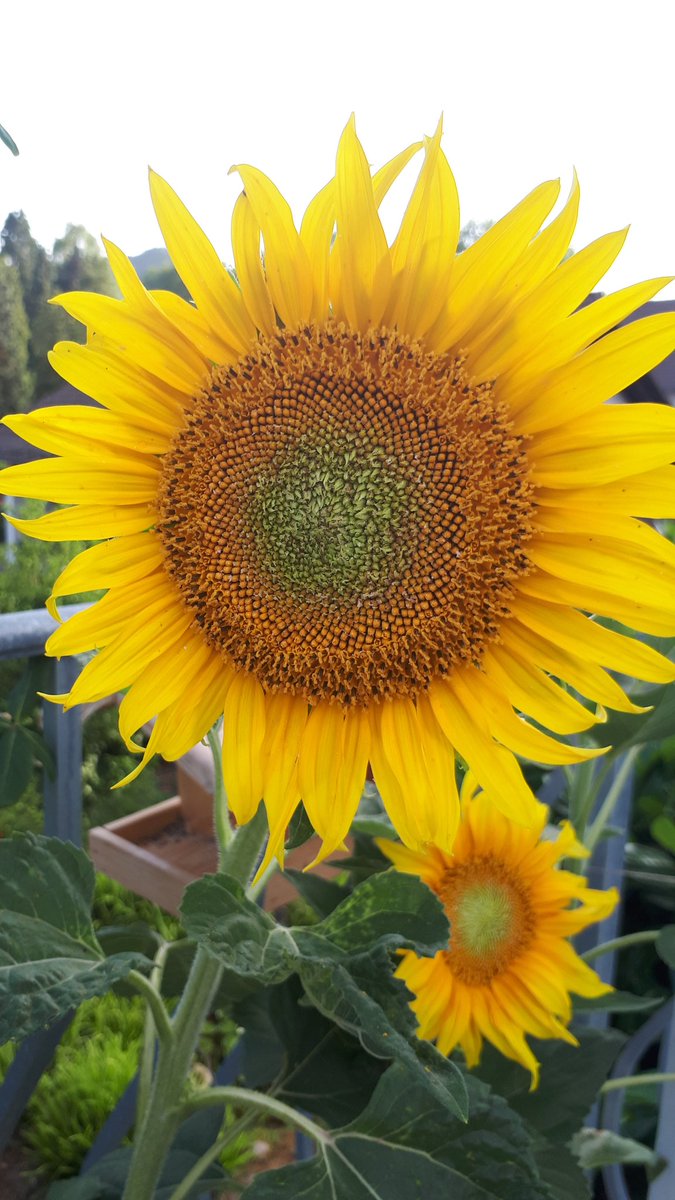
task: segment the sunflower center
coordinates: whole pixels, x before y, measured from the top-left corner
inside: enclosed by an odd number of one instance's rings
[[[289,595],[305,594],[308,599],[322,597],[329,603],[349,597],[356,601],[366,590],[381,590],[404,565],[405,537],[400,536],[405,521],[411,519],[412,498],[404,477],[379,446],[362,445],[363,439],[342,437],[317,443],[304,442],[283,453],[258,478],[250,509],[250,519],[260,556],[269,573]]]
[[[439,893],[451,924],[450,947],[446,953],[454,976],[471,985],[486,984],[509,967],[531,941],[534,926],[533,915],[528,895],[521,882],[501,861],[486,856],[453,866],[445,876]]]
[[[332,322],[260,338],[252,353],[228,368],[217,368],[162,463],[158,531],[164,545],[167,567],[210,644],[260,680],[266,689],[363,707],[387,696],[416,694],[460,662],[479,661],[484,646],[496,636],[517,577],[528,569],[524,547],[532,532],[531,489],[525,452],[490,384],[473,385],[461,362],[437,355],[392,330],[358,332]]]

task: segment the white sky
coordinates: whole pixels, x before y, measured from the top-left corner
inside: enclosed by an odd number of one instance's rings
[[[445,148],[459,184],[463,219],[497,218],[543,178],[562,176],[565,195],[576,164],[582,187],[581,219],[573,243],[576,249],[602,233],[632,223],[627,246],[604,282],[605,289],[675,271],[675,5],[669,0],[489,0],[459,5],[450,0],[344,0],[328,5],[319,0],[181,0],[59,0],[5,0],[0,25],[0,119],[20,146],[18,160],[0,145],[0,223],[8,211],[24,208],[37,238],[49,247],[69,221],[107,235],[132,254],[162,243],[147,193],[146,164],[168,177],[226,259],[230,258],[229,221],[240,182],[226,171],[233,162],[250,162],[267,171],[287,196],[298,219],[311,196],[332,175],[337,138],[352,109],[369,158],[376,166],[423,133],[432,133],[441,110],[445,112]]]

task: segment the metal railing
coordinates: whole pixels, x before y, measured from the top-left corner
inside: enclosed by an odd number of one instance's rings
[[[82,723],[78,708],[66,712],[51,703],[44,704],[44,735],[55,762],[54,778],[44,777],[44,829],[47,834],[81,845],[82,801],[81,774],[82,750]],[[37,1082],[50,1063],[72,1016],[66,1015],[48,1029],[26,1039],[19,1049],[0,1089],[0,1153],[13,1135]],[[659,1042],[659,1071],[675,1073],[675,1003],[671,1000],[655,1013],[625,1045],[611,1073],[616,1079],[635,1072],[647,1049]],[[591,860],[589,877],[593,887],[604,888],[621,885],[632,801],[633,779],[629,776],[622,787],[612,825],[622,831],[600,842]],[[43,609],[0,616],[0,660],[42,656],[46,640],[57,625]],[[672,1200],[675,1196],[675,1155],[672,1148],[675,1125],[675,1083],[663,1085],[655,1149],[669,1164],[649,1187],[648,1200]],[[104,1127],[85,1162],[85,1169],[118,1144],[133,1120],[133,1085]],[[609,918],[584,932],[577,947],[585,951],[617,936],[620,928],[620,909]],[[52,692],[59,694],[69,691],[82,666],[76,657],[53,660]],[[619,1132],[625,1092],[610,1092],[601,1107],[600,1127]],[[603,1179],[609,1200],[631,1200],[621,1166],[603,1167]],[[550,804],[565,784],[561,770],[551,772],[540,798]],[[596,970],[606,982],[614,981],[615,955],[611,953],[599,958]],[[608,1023],[605,1012],[587,1013],[587,1023],[598,1027]],[[61,608],[64,619],[86,606],[74,605]],[[220,1068],[228,1077],[233,1065],[229,1058]],[[611,787],[615,775],[610,772],[604,789]]]

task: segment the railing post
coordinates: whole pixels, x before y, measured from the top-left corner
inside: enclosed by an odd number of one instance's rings
[[[43,708],[45,740],[55,759],[56,771],[53,780],[45,773],[44,788],[44,833],[48,835],[82,846],[82,789],[81,774],[82,752],[82,723],[78,708],[64,713],[59,706],[47,701]],[[70,690],[81,669],[76,658],[69,657],[54,662],[54,694],[62,694]]]

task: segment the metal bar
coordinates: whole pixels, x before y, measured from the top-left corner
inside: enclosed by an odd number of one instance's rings
[[[661,1086],[658,1122],[655,1149],[668,1163],[667,1168],[649,1185],[648,1200],[671,1200],[675,1194],[675,1156],[674,1149],[675,1127],[675,1083],[670,1082]],[[671,1073],[675,1072],[675,1001],[671,999],[669,1018],[661,1043],[659,1059],[659,1071]]]
[[[81,775],[82,753],[82,723],[79,708],[64,712],[59,706],[47,701],[43,708],[45,740],[54,757],[56,764],[56,772],[53,780],[45,771],[44,786],[44,830],[46,835],[69,841],[78,846],[82,845],[82,782]],[[80,665],[76,658],[68,657],[54,663],[54,694],[62,694],[70,691],[80,671]]]
[[[655,1012],[628,1041],[619,1054],[614,1065],[611,1077],[620,1077],[635,1074],[647,1050],[669,1029],[673,1045],[672,1053],[675,1060],[675,1037],[672,1032],[675,1010],[675,1003],[671,1000]],[[603,1183],[609,1200],[631,1200],[626,1184],[622,1164],[610,1164],[602,1169]],[[625,1093],[617,1090],[607,1094],[602,1103],[602,1127],[619,1134]],[[673,1194],[672,1188],[655,1195],[650,1188],[649,1200],[672,1200]],[[660,1120],[659,1133],[665,1135],[668,1148],[672,1154],[672,1123],[668,1139],[666,1121],[663,1128]],[[663,1145],[660,1152],[666,1157]],[[671,1090],[675,1098],[675,1086]]]
[[[6,1148],[13,1135],[28,1102],[40,1078],[51,1062],[57,1047],[74,1014],[70,1013],[61,1018],[46,1030],[39,1032],[26,1039],[19,1048],[0,1089],[0,1153]]]
[[[43,655],[47,638],[59,625],[45,609],[38,609],[0,615],[0,659],[12,659]],[[90,606],[85,604],[63,606],[60,610],[63,620]]]

